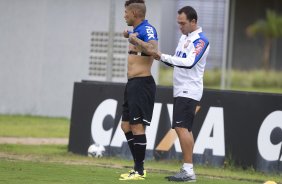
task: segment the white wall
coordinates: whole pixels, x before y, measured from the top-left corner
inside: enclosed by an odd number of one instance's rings
[[[0,0],[0,35],[1,39],[0,44],[0,114],[26,114],[50,116],[57,116],[70,117],[73,88],[73,82],[88,78],[88,66],[90,51],[90,33],[93,31],[108,31],[110,0],[4,0]],[[161,27],[161,22],[168,21],[162,19],[162,7],[170,5],[173,0],[147,0],[147,19],[155,26],[158,31]],[[126,27],[123,16],[124,10],[124,0],[116,0],[116,32],[123,31]],[[155,64],[153,68],[153,73],[157,74],[158,66]],[[158,35],[161,37],[161,30]]]

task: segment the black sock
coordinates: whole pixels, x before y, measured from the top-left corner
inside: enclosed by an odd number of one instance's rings
[[[144,174],[143,169],[144,171],[144,164],[146,149],[147,140],[146,139],[146,135],[144,134],[142,135],[133,135],[134,139],[134,143],[135,159],[135,171],[138,171],[139,174],[142,175]]]
[[[134,162],[135,164],[135,159],[134,144],[134,138],[132,132],[131,131],[126,133],[125,134],[128,144],[129,147],[132,155],[133,157]]]

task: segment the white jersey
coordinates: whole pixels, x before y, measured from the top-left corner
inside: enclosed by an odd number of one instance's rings
[[[208,53],[210,48],[208,39],[207,39],[202,31],[200,26],[198,29],[192,32],[187,35],[182,35],[180,39],[177,47],[174,56],[163,54],[161,56],[161,61],[170,66],[174,66],[173,77],[173,82],[174,90],[173,88],[174,97],[185,97],[200,101],[203,93],[203,80],[204,70]]]

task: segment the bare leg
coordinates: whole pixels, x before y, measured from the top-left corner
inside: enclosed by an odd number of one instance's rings
[[[128,121],[122,121],[121,125],[121,129],[122,129],[124,133],[127,133],[131,131],[130,125]]]
[[[191,163],[192,165],[193,161],[192,158],[193,154],[194,140],[192,132],[189,132],[188,129],[179,127],[176,127],[175,129],[177,133],[180,143],[182,151],[184,162],[185,163]]]
[[[140,135],[145,134],[145,128],[143,124],[133,124],[135,125],[130,125],[130,128],[134,136],[135,135]]]

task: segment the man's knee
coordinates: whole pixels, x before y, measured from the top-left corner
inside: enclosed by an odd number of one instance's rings
[[[181,135],[189,133],[188,129],[183,127],[175,127],[175,130],[178,135]]]
[[[134,134],[132,135],[138,135],[145,134],[145,128],[143,124],[133,124],[135,125],[130,125],[132,133]]]
[[[124,120],[121,124],[121,129],[122,129],[124,133],[126,133],[130,131],[131,131],[130,125],[129,122],[125,121]]]

